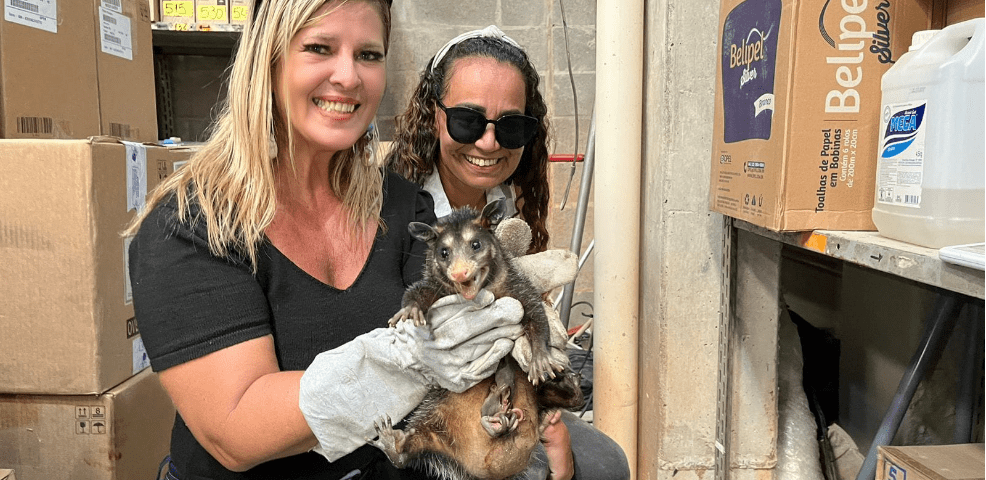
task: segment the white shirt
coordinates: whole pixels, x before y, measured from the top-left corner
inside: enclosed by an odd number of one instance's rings
[[[431,194],[434,201],[436,217],[440,219],[450,214],[453,209],[444,190],[439,173],[436,167],[432,173],[424,182],[423,189]],[[510,218],[516,216],[517,212],[516,207],[516,195],[514,189],[503,183],[486,191],[486,198],[487,204],[493,201],[503,198],[507,198],[504,218]]]

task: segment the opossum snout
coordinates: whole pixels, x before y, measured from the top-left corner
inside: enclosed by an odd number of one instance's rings
[[[454,283],[456,291],[463,297],[468,300],[474,299],[485,283],[486,277],[489,271],[488,267],[480,267],[474,262],[462,259],[457,259],[450,265],[446,271],[447,277]]]
[[[470,281],[474,275],[476,267],[475,262],[469,262],[461,259],[457,259],[448,267],[447,274],[449,279],[456,283],[464,283]]]

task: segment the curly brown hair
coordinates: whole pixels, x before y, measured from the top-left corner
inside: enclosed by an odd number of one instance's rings
[[[546,226],[547,213],[550,202],[547,170],[549,157],[548,151],[549,133],[546,104],[539,89],[540,77],[524,51],[498,38],[480,37],[465,40],[452,47],[433,70],[434,56],[423,71],[405,113],[396,118],[396,132],[393,144],[387,158],[389,168],[421,186],[433,170],[440,156],[438,134],[434,120],[438,99],[448,93],[449,75],[456,60],[467,57],[486,57],[515,66],[526,80],[526,114],[539,120],[537,133],[526,146],[516,170],[505,182],[520,188],[517,205],[523,219],[531,226],[532,242],[529,252],[536,253],[547,249],[549,237]]]

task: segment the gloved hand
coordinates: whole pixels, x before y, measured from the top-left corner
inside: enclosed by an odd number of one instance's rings
[[[536,291],[546,292],[574,281],[578,271],[578,258],[572,251],[556,249],[533,254],[524,255],[529,246],[531,239],[530,227],[523,220],[516,218],[509,218],[497,225],[495,233],[504,249],[513,255],[512,266],[529,280]],[[569,361],[566,351],[568,337],[566,329],[555,309],[545,303],[544,308],[548,318],[550,334],[550,348],[549,353],[555,363],[567,365]],[[529,371],[531,347],[525,336],[515,342],[512,355],[524,371]]]
[[[514,340],[522,334],[521,319],[524,312],[519,302],[511,298],[494,299],[489,291],[481,291],[474,300],[468,301],[457,295],[439,299],[428,312],[429,327],[416,327],[410,322],[401,322],[394,328],[380,328],[364,334],[337,348],[319,354],[301,377],[299,407],[320,444],[314,450],[332,462],[356,449],[374,436],[374,422],[386,416],[397,419],[404,418],[419,404],[432,384],[460,393],[493,373],[500,359],[511,351]]]

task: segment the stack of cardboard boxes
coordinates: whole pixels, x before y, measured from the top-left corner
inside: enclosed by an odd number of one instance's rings
[[[188,151],[158,147],[150,13],[146,0],[25,0],[3,3],[0,24],[0,299],[0,469],[13,469],[20,480],[61,478],[111,480],[154,478],[159,464],[168,451],[174,408],[150,368],[135,321],[126,268],[126,240],[120,234],[142,206],[147,192],[173,171],[172,164],[188,157]]]

